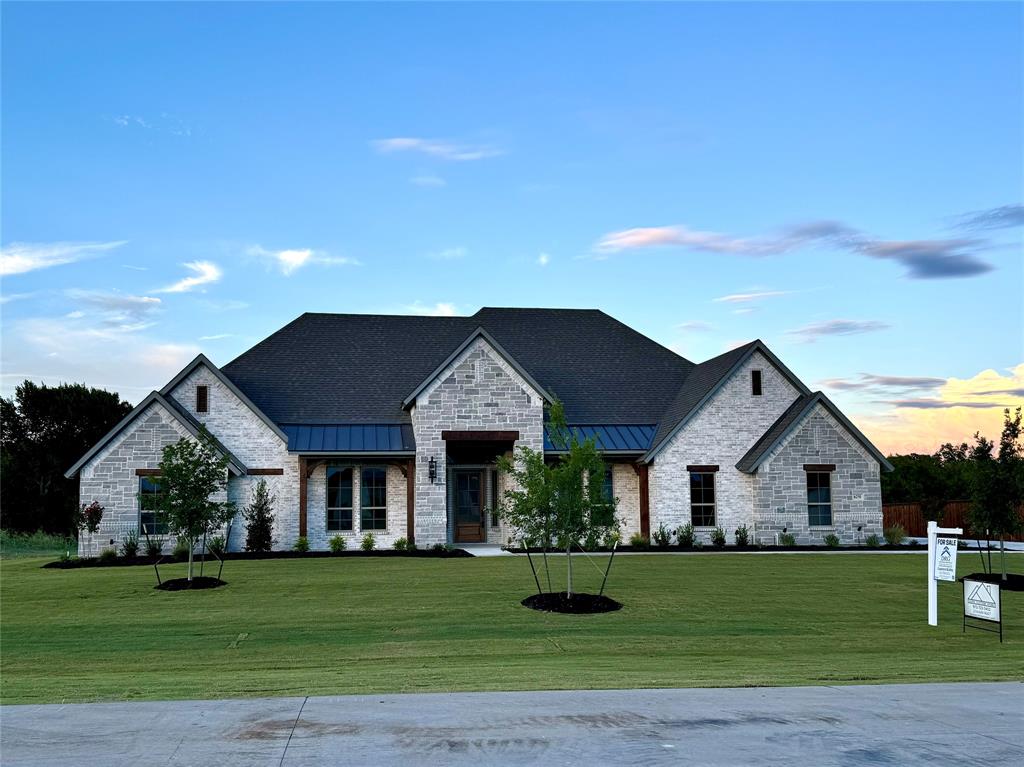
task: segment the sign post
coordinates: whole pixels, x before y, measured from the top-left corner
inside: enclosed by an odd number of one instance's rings
[[[927,562],[928,609],[928,624],[936,627],[938,623],[937,604],[937,580],[956,581],[956,556],[958,540],[947,536],[963,534],[962,528],[940,528],[935,520],[929,520],[927,528],[928,545]]]

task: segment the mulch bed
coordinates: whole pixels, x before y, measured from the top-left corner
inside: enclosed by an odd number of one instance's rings
[[[567,592],[532,594],[520,603],[531,609],[548,612],[576,614],[589,614],[610,612],[621,609],[624,605],[606,596],[583,593],[575,593],[570,596]]]
[[[971,574],[959,579],[961,581],[967,579],[995,584],[999,584],[1002,591],[1024,591],[1024,574],[1008,573],[1006,582],[1002,580],[1002,576],[1000,572],[986,573],[980,572]]]
[[[154,587],[156,590],[171,591],[196,590],[216,588],[222,586],[227,585],[227,582],[214,577],[204,576],[194,576],[191,582],[186,578],[179,578],[167,580]]]
[[[357,550],[343,551],[337,554],[327,551],[298,552],[294,551],[250,552],[231,552],[221,555],[225,561],[240,561],[274,559],[313,559],[320,558],[371,557],[454,558],[472,557],[472,554],[462,549],[455,549],[439,551],[431,549],[419,549],[411,551],[400,551],[389,549],[367,551]],[[42,568],[71,569],[87,567],[112,567],[152,565],[158,562],[162,565],[178,562],[187,562],[187,557],[176,559],[166,554],[161,560],[150,557],[138,557],[127,559],[119,557],[115,560],[102,561],[97,558],[75,558],[68,560],[61,560],[45,563]],[[209,554],[206,559],[206,563],[216,563],[216,558]],[[197,554],[194,561],[199,562],[201,557]]]

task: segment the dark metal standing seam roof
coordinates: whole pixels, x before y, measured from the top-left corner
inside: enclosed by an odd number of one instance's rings
[[[354,424],[337,425],[283,424],[282,428],[287,437],[289,452],[315,453],[319,452],[342,453],[368,453],[415,452],[415,445],[412,426],[408,424]]]
[[[598,449],[605,452],[612,451],[641,453],[645,452],[650,448],[656,429],[656,425],[571,425],[570,428],[580,441],[593,438]],[[544,451],[549,452],[557,452],[560,448],[556,447],[552,441],[550,433],[546,427],[544,437]]]

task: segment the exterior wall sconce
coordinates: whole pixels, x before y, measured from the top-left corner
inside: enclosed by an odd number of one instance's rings
[[[435,483],[437,476],[437,463],[435,457],[430,457],[428,463],[428,477],[431,484]]]

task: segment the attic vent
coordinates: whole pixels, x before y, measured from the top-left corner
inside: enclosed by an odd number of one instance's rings
[[[199,413],[208,413],[208,385],[197,385],[196,390],[196,411]]]

